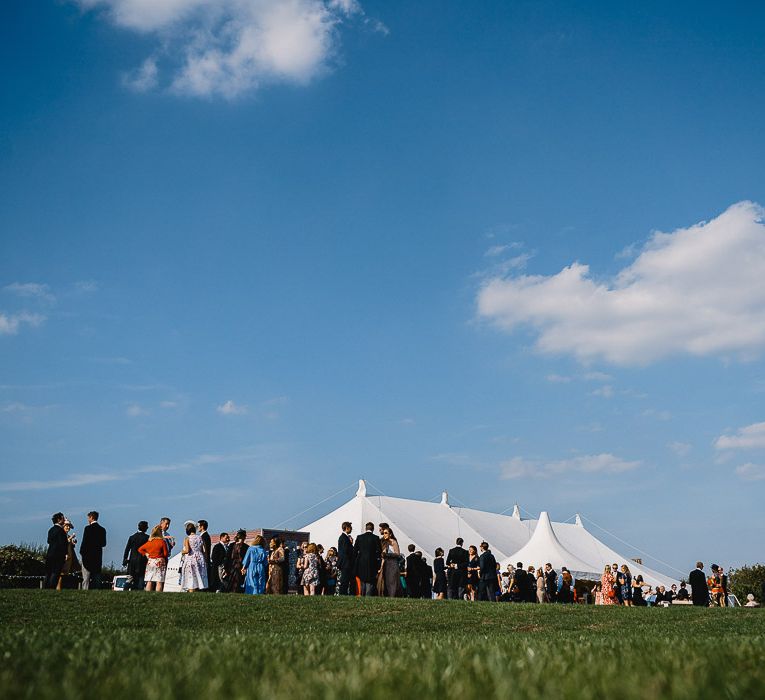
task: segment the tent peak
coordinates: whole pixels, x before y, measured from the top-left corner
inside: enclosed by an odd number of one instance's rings
[[[518,520],[520,520],[521,519],[521,515],[519,505],[516,503],[513,508],[512,517]]]
[[[364,479],[359,479],[359,485],[356,494],[357,497],[366,497],[367,493],[366,483]]]
[[[450,505],[448,499],[448,491],[444,490],[441,495],[441,499],[440,504],[448,507]]]
[[[576,513],[575,518],[575,525],[576,525],[580,527],[584,527],[583,524],[581,517],[579,513]]]

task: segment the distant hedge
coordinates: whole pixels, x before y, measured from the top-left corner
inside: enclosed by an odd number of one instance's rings
[[[729,590],[734,594],[743,606],[746,602],[747,596],[750,592],[761,605],[765,604],[763,597],[765,593],[765,564],[759,564],[747,565],[729,571]]]

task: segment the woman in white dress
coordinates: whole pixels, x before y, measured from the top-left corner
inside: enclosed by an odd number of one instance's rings
[[[207,589],[208,581],[202,538],[196,534],[196,526],[192,523],[188,523],[186,527],[186,537],[183,543],[181,568],[180,573],[180,585],[182,590],[190,592]]]

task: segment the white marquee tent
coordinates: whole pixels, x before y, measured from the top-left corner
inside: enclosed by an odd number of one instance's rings
[[[312,541],[323,544],[325,548],[336,545],[342,521],[351,521],[356,535],[363,532],[365,522],[387,522],[391,527],[404,553],[410,543],[431,559],[436,548],[441,547],[446,551],[453,545],[457,537],[462,537],[466,546],[486,540],[503,569],[510,563],[541,566],[549,561],[558,571],[563,564],[578,578],[598,580],[606,564],[628,564],[633,575],[641,574],[647,584],[669,586],[678,581],[642,565],[608,547],[585,528],[578,514],[574,523],[553,523],[546,512],[541,513],[539,520],[522,519],[517,505],[511,516],[451,506],[445,491],[439,503],[428,502],[385,496],[371,496],[367,494],[366,483],[361,479],[355,496],[335,510],[299,529],[309,533]]]

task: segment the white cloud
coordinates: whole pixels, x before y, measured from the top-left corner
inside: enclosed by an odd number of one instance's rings
[[[597,396],[608,399],[612,398],[614,395],[614,388],[610,385],[605,385],[591,392],[593,396]]]
[[[217,412],[223,415],[242,415],[247,413],[247,406],[236,404],[233,400],[229,400],[216,408]]]
[[[511,248],[509,245],[496,245],[488,248],[484,254],[485,257],[495,257],[501,255]]]
[[[75,282],[74,287],[74,291],[85,294],[88,293],[93,293],[98,291],[99,287],[98,283],[93,280],[83,280]]]
[[[552,373],[546,376],[546,380],[551,383],[569,383],[572,381],[572,377]]]
[[[149,411],[138,404],[134,403],[127,406],[126,415],[130,417],[138,417],[148,415]]]
[[[328,69],[337,51],[339,25],[348,17],[365,15],[357,0],[76,0],[84,9],[102,9],[114,24],[156,38],[164,53],[159,58],[154,53],[133,73],[125,77],[125,84],[139,91],[151,89],[159,83],[162,66],[169,70],[168,82],[173,92],[195,96],[219,96],[233,98],[256,89],[264,84],[278,82],[305,84]]]
[[[24,324],[25,325],[36,327],[42,324],[46,319],[45,315],[23,311],[16,314],[7,314],[0,312],[0,335],[16,335]]]
[[[765,466],[751,463],[747,463],[735,468],[735,474],[745,481],[756,481],[765,480]]]
[[[741,428],[733,435],[723,435],[717,438],[715,442],[715,448],[719,450],[740,449],[758,449],[765,448],[765,422],[762,422],[749,425]]]
[[[601,358],[618,365],[642,365],[673,355],[753,357],[765,349],[765,228],[761,206],[745,201],[734,205],[712,221],[667,233],[655,232],[636,260],[609,281],[595,281],[587,265],[575,262],[554,275],[495,276],[483,283],[477,298],[478,314],[509,332],[525,324],[537,332],[537,348],[543,353],[572,354],[583,362]]]
[[[140,67],[135,70],[125,74],[123,77],[123,84],[127,87],[137,92],[146,92],[156,87],[158,82],[159,71],[156,58],[152,56],[144,60]]]
[[[588,381],[595,381],[608,382],[613,380],[612,376],[603,372],[595,371],[584,373],[583,378]]]
[[[690,452],[692,448],[690,444],[678,441],[670,443],[667,446],[673,453],[679,457],[683,457],[687,456]]]
[[[20,283],[16,282],[5,286],[3,289],[19,297],[36,299],[50,303],[55,303],[56,297],[52,294],[48,285],[39,283]]]
[[[166,400],[159,403],[162,408],[169,409],[177,408],[179,405],[179,403],[175,401]]]
[[[654,418],[664,421],[668,421],[672,419],[672,413],[666,410],[647,409],[642,412],[642,416]]]
[[[593,474],[598,473],[613,474],[625,472],[636,468],[641,465],[641,461],[626,461],[610,453],[602,453],[594,455],[582,455],[567,459],[554,461],[531,460],[523,457],[516,457],[501,463],[501,478],[506,479],[528,478],[529,477],[548,478],[569,473],[586,474]]]

